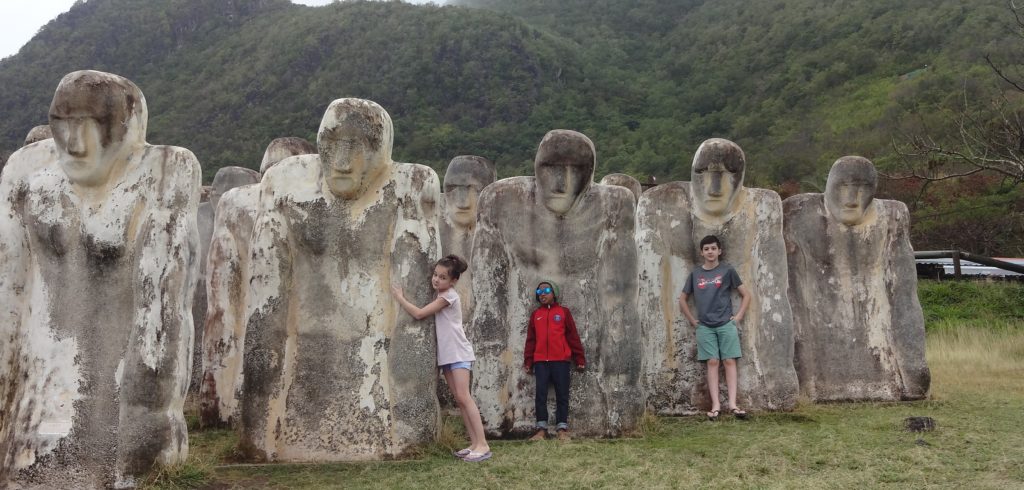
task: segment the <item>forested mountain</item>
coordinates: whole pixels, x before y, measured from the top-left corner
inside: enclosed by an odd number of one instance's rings
[[[198,155],[208,180],[221,165],[257,166],[264,147],[274,137],[296,135],[314,140],[321,114],[330,100],[351,95],[381,102],[395,120],[395,159],[428,164],[439,170],[456,154],[479,154],[497,161],[501,177],[528,172],[540,136],[552,128],[576,129],[593,138],[598,150],[599,176],[616,170],[664,181],[688,178],[690,159],[700,141],[715,136],[733,139],[748,153],[748,184],[789,192],[821,190],[830,163],[844,154],[863,154],[884,168],[895,165],[893,141],[924,124],[943,125],[941,108],[969,96],[981,100],[1001,90],[982,55],[1013,61],[1021,40],[1013,35],[1014,17],[1002,0],[567,0],[452,0],[453,6],[354,1],[313,8],[283,0],[87,0],[51,22],[16,55],[0,61],[0,151],[13,152],[32,126],[45,123],[49,100],[60,77],[72,70],[90,68],[118,73],[135,81],[145,91],[150,109],[150,142],[186,146]],[[917,198],[919,188],[886,187],[891,196]],[[954,245],[931,225],[928,246]],[[1001,182],[985,181],[981,194],[1000,192]],[[921,209],[955,203],[921,200]],[[1020,191],[1010,201],[1021,207]]]

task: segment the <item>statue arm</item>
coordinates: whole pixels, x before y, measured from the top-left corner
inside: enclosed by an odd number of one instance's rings
[[[426,305],[427,311],[444,306],[445,299],[434,299],[431,286],[432,266],[440,256],[439,212],[440,184],[436,173],[428,167],[416,164],[395,164],[396,197],[399,201],[391,246],[390,267],[390,281],[401,288],[409,303]],[[436,430],[438,411],[436,397],[423,395],[435,392],[437,353],[433,314],[427,314],[420,320],[398,311],[392,311],[393,325],[387,359],[391,380],[391,397],[392,415],[397,423],[418,432]],[[397,304],[381,297],[387,308],[396,308]],[[381,293],[386,295],[389,284],[384,283]]]
[[[478,203],[478,220],[473,242],[473,259],[470,265],[473,279],[474,314],[471,327],[467,333],[478,353],[478,357],[489,356],[500,356],[507,347],[510,329],[508,322],[508,312],[510,295],[512,262],[507,250],[512,244],[504,240],[499,223],[500,219],[498,215],[501,209],[495,198],[496,183],[491,185],[481,193]]]
[[[248,290],[247,271],[241,269],[248,264],[248,257],[241,257],[240,242],[247,242],[250,236],[236,237],[237,216],[232,212],[237,205],[232,198],[243,194],[233,194],[234,190],[221,198],[213,229],[205,274],[207,293],[207,313],[202,326],[196,326],[203,328],[202,347],[202,373],[200,393],[202,424],[219,424],[220,420],[230,415],[219,412],[235,406],[234,390],[238,388],[235,383],[238,376],[243,346],[238,341],[244,341],[244,328],[246,301]],[[248,203],[254,206],[259,204],[253,201]]]
[[[22,331],[21,320],[26,297],[28,253],[27,238],[21,219],[12,202],[14,193],[4,192],[0,197],[0,481],[4,481],[9,456],[15,437],[14,429],[18,426],[18,407],[24,388],[18,380],[22,378]],[[3,185],[5,192],[9,186]]]
[[[917,277],[913,250],[909,238],[910,219],[906,205],[897,201],[888,201],[893,210],[890,226],[895,227],[891,231],[893,237],[888,255],[889,263],[887,269],[886,286],[891,299],[892,329],[891,336],[903,383],[901,397],[905,399],[920,399],[926,397],[930,384],[930,374],[925,357],[925,340],[924,317],[917,293]]]
[[[630,363],[640,363],[642,339],[637,301],[639,280],[637,270],[637,248],[634,234],[636,216],[635,201],[630,191],[623,187],[611,187],[606,198],[609,209],[609,229],[603,232],[599,243],[598,286],[600,293],[600,306],[604,313],[601,317],[607,334],[603,336],[603,346],[590,346],[603,352],[615,352],[614,356],[602,360],[596,368],[610,374],[639,374],[639,370],[631,368]]]
[[[390,284],[382,284],[385,289],[379,293],[386,296],[388,285],[397,285],[409,304],[426,305],[427,312],[447,305],[441,297],[434,300],[430,280],[433,270],[433,263],[440,258],[440,234],[438,229],[440,186],[436,173],[428,167],[415,164],[394,164],[398,211],[391,242],[389,262]],[[435,431],[438,413],[436,397],[424,396],[425,392],[433,395],[437,378],[437,353],[433,314],[421,315],[422,320],[395,310],[391,314],[393,325],[387,359],[391,380],[391,401],[392,415],[397,423],[418,431]],[[396,302],[387,302],[385,308],[395,308]]]
[[[163,161],[141,163],[165,168],[152,170],[170,176],[157,182],[155,202],[150,203],[138,236],[138,269],[134,281],[135,324],[125,357],[123,373],[119,380],[121,420],[119,432],[118,462],[125,474],[134,474],[149,469],[145,465],[150,463],[173,464],[187,457],[187,438],[182,406],[188,387],[192,356],[194,327],[190,308],[198,272],[198,232],[196,222],[201,173],[199,163],[191,152],[183,149],[172,149]]]
[[[276,192],[275,173],[280,167],[273,167],[260,185],[259,209],[254,225],[250,247],[248,302],[245,312],[246,318],[243,365],[243,374],[240,400],[241,434],[240,448],[255,460],[271,459],[275,436],[273,430],[276,422],[284,423],[284,402],[287,397],[285,371],[289,330],[295,326],[289,324],[290,297],[293,269],[289,220]]]

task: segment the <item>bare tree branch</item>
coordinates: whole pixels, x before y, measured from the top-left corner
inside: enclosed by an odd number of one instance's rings
[[[1015,81],[1006,76],[1000,68],[991,60],[991,56],[987,54],[983,56],[983,57],[992,70],[998,75],[1001,79],[1010,84],[1019,91],[1024,92],[1024,86],[1022,86]],[[1018,23],[1020,20],[1018,17]]]

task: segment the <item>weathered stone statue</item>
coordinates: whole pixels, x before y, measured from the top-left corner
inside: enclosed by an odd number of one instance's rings
[[[639,200],[640,196],[643,192],[642,186],[639,181],[630,175],[619,173],[613,173],[605,176],[600,183],[603,185],[615,185],[627,188],[634,194],[636,200]]]
[[[802,394],[815,401],[866,400],[909,400],[925,398],[931,378],[925,359],[925,334],[923,313],[918,299],[915,261],[909,238],[909,214],[905,205],[898,201],[873,199],[878,176],[872,163],[863,157],[847,156],[836,161],[830,171],[824,194],[800,194],[784,200],[786,245],[788,254],[790,295],[795,325],[795,362]]]
[[[588,359],[587,372],[572,375],[569,417],[573,433],[585,436],[616,436],[634,429],[645,405],[640,384],[640,340],[635,299],[637,294],[636,249],[633,238],[635,207],[633,195],[623,187],[593,184],[596,154],[593,144],[584,134],[565,130],[549,131],[540,144],[535,159],[535,177],[515,177],[494,182],[481,193],[473,257],[473,294],[476,299],[472,327],[466,330],[478,356],[472,379],[486,429],[490,434],[532,433],[535,426],[534,379],[524,371],[523,353],[529,316],[536,306],[535,287],[542,280],[552,280],[563,287],[558,301],[572,311]]]
[[[472,245],[476,227],[477,206],[479,195],[483,188],[495,181],[497,177],[495,165],[489,160],[478,156],[457,156],[451,160],[447,168],[442,186],[444,193],[440,199],[443,204],[440,232],[443,256],[455,254],[472,264]],[[471,270],[465,270],[455,286],[460,298],[464,323],[468,326],[472,318],[472,277]],[[438,398],[443,408],[455,408],[456,404],[451,390],[439,382],[437,390]]]
[[[787,294],[785,249],[782,234],[781,200],[774,191],[747,188],[742,185],[746,161],[742,150],[733,142],[722,139],[709,139],[701,144],[694,157],[690,182],[671,182],[648,190],[639,199],[637,215],[637,242],[640,266],[640,286],[639,305],[644,337],[645,385],[648,391],[648,403],[658,414],[685,414],[710,408],[703,365],[696,360],[695,332],[679,311],[677,299],[690,272],[702,263],[698,245],[702,237],[714,234],[722,240],[724,252],[721,260],[732,265],[751,292],[752,298],[746,317],[739,325],[743,358],[739,360],[739,405],[754,409],[783,410],[794,407],[798,389],[793,363],[792,315]],[[735,307],[740,303],[737,294],[733,299]]]
[[[214,177],[208,199],[200,204],[198,210],[198,222],[200,241],[200,252],[199,256],[200,270],[192,305],[193,320],[196,327],[193,354],[193,366],[190,382],[190,393],[198,393],[202,381],[203,365],[203,326],[207,315],[208,297],[206,280],[207,272],[207,263],[216,215],[217,207],[222,196],[231,189],[260,182],[260,173],[244,167],[229,166],[218,169]]]
[[[238,397],[236,390],[240,388],[248,290],[249,284],[250,241],[258,207],[260,187],[257,183],[230,189],[220,197],[210,247],[206,277],[208,304],[201,353],[203,357],[202,368],[202,385],[200,389],[200,423],[204,426],[216,426],[234,424],[238,419]],[[316,153],[316,148],[303,138],[276,138],[267,147],[260,167],[262,172],[289,156]]]
[[[432,299],[431,272],[441,248],[438,233],[440,187],[437,176],[428,166],[391,162],[393,131],[389,114],[374,102],[358,99],[338,99],[330,104],[321,123],[317,141],[319,154],[291,157],[268,170],[261,183],[260,209],[252,238],[249,316],[245,340],[243,395],[241,403],[242,446],[255,460],[302,461],[375,459],[398,454],[412,445],[435,440],[440,412],[435,394],[436,348],[432,320],[418,321],[400,311],[388,292],[390,283],[402,287],[410,300],[424,305]]]
[[[443,187],[444,191],[444,210],[440,229],[443,255],[455,254],[465,259],[468,263],[472,263],[472,247],[475,230],[479,195],[482,190],[496,180],[497,174],[493,163],[485,158],[476,156],[458,156],[451,160],[445,174]],[[463,306],[463,319],[468,324],[471,318],[472,302],[472,272],[468,270],[462,274],[456,286]]]
[[[193,330],[189,306],[197,272],[198,237],[195,225],[201,167],[192,153],[182,148],[146,144],[147,111],[144,96],[136,85],[120,76],[94,71],[76,71],[65,76],[59,84],[49,111],[54,138],[24,148],[12,156],[0,188],[0,334],[4,348],[0,385],[3,414],[0,423],[0,473],[11,470],[19,484],[49,488],[85,488],[134,485],[134,478],[157,464],[174,464],[186,459],[188,444],[182,408],[187,387]]]
[[[49,125],[40,125],[32,128],[27,135],[24,142],[24,146],[40,141],[52,138],[53,136]]]

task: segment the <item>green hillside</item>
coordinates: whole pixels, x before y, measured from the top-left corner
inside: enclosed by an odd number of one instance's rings
[[[735,140],[748,152],[748,184],[779,189],[783,194],[821,190],[829,164],[844,154],[863,154],[884,168],[894,164],[893,143],[903,132],[925,122],[942,125],[938,108],[955,103],[967,92],[981,100],[1000,90],[982,55],[1013,61],[1019,43],[1012,14],[1002,0],[848,0],[453,0],[454,6],[355,1],[314,8],[279,0],[88,0],[48,24],[21,52],[0,62],[0,156],[17,148],[31,126],[44,123],[49,100],[60,77],[74,69],[91,68],[119,73],[135,81],[146,93],[150,108],[150,142],[188,147],[200,158],[207,180],[224,165],[256,167],[267,141],[290,134],[313,139],[323,110],[334,98],[350,96],[374,99],[390,111],[396,126],[395,153],[398,160],[426,163],[441,171],[453,155],[470,153],[495,159],[502,177],[528,172],[540,136],[552,128],[576,129],[590,136],[598,147],[599,175],[615,171],[667,181],[688,178],[691,156],[699,143],[712,135]],[[952,246],[946,224],[932,222],[926,234],[928,247]],[[889,196],[914,198],[916,190],[888,187]],[[978,192],[987,195],[1004,191],[991,181]],[[1024,255],[994,243],[988,251]],[[922,207],[951,205],[941,201],[922,203]]]

